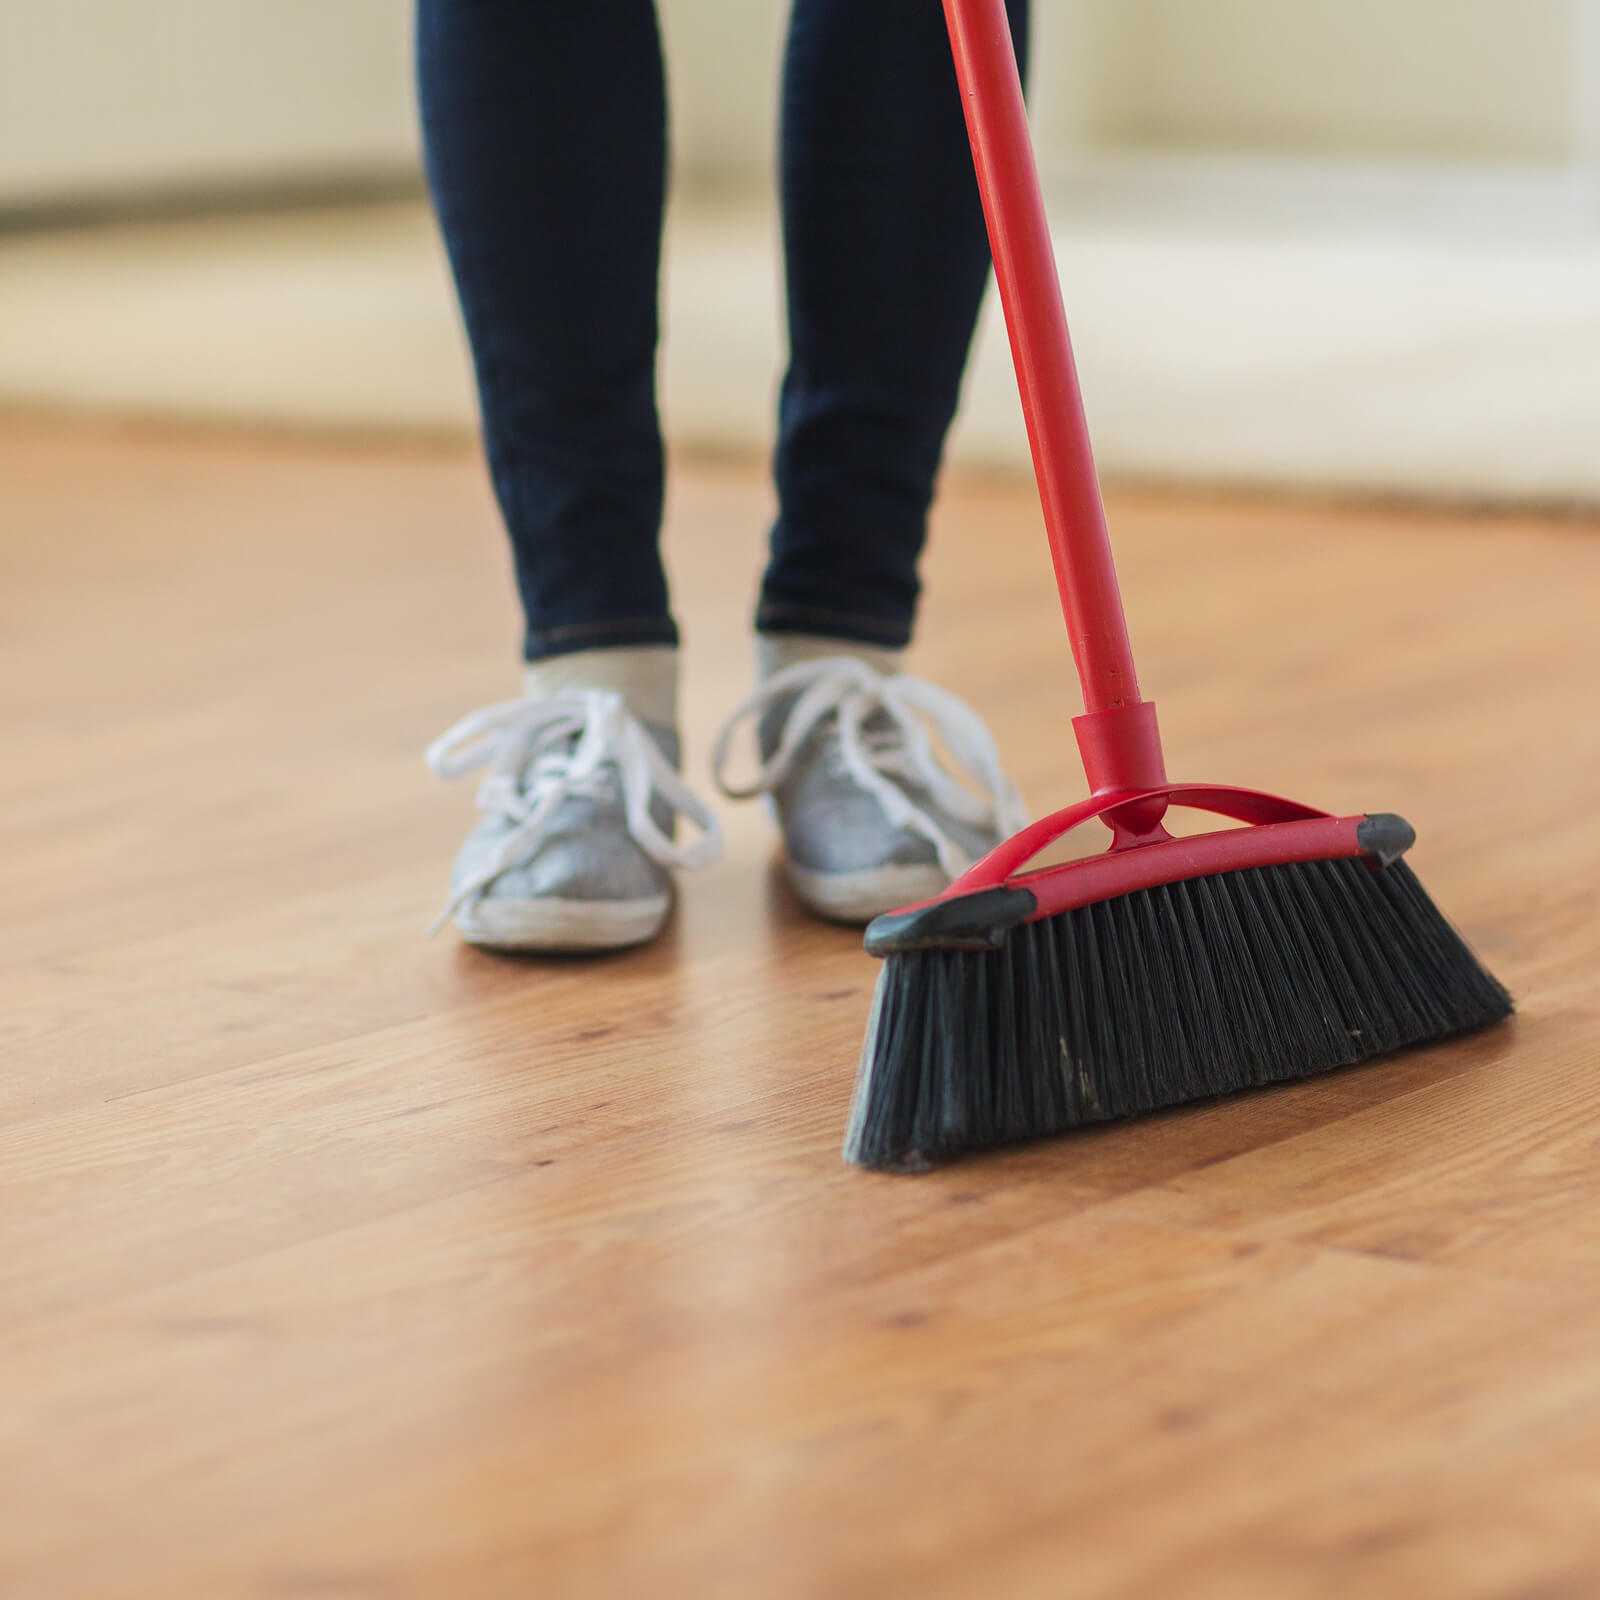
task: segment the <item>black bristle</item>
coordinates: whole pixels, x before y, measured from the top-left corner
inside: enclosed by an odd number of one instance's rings
[[[891,1170],[920,1170],[965,1150],[1032,1138],[1272,1082],[1296,1079],[1493,1024],[1511,1014],[1511,999],[1457,935],[1402,860],[1380,869],[1353,858],[1247,869],[1143,890],[1009,929],[994,949],[917,948],[887,956],[877,987],[845,1152],[854,1163]]]

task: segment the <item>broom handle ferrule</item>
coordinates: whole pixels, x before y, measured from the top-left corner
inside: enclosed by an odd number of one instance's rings
[[[1088,714],[1139,704],[1140,695],[1097,482],[1004,0],[943,0],[1057,581]]]

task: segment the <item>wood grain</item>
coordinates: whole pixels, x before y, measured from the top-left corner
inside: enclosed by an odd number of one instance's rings
[[[1600,549],[1592,523],[1120,492],[1111,507],[1147,689],[1160,703],[1173,772],[1412,817],[1423,878],[1520,999],[1513,1026],[1346,1073],[967,1162],[914,1182],[845,1170],[837,1152],[873,970],[854,935],[806,920],[786,897],[760,813],[726,806],[728,859],[686,886],[668,935],[642,953],[581,963],[503,960],[422,936],[471,805],[422,771],[419,749],[458,713],[512,691],[516,624],[503,549],[477,460],[467,451],[73,427],[0,423],[0,703],[9,737],[0,830],[0,1591],[8,1596],[561,1595],[1588,1596],[1600,1592],[1600,903],[1600,668],[1593,645]],[[1036,808],[1077,796],[1067,719],[1077,707],[1033,502],[1026,485],[954,481],[939,506],[917,666],[980,706]],[[748,678],[747,624],[770,493],[755,467],[684,463],[674,474],[667,547],[685,629],[690,771]]]

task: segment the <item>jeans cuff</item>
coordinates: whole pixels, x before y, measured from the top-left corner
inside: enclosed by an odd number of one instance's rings
[[[610,620],[560,625],[539,629],[529,626],[524,636],[523,660],[531,662],[592,649],[653,646],[677,647],[680,633],[671,617]]]
[[[911,619],[891,619],[794,605],[790,603],[762,601],[755,618],[756,632],[766,634],[800,633],[839,640],[843,642],[897,650],[906,647],[911,637]]]

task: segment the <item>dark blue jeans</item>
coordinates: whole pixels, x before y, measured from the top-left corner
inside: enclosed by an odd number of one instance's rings
[[[666,171],[666,106],[660,44],[652,0],[418,0],[418,65],[427,171],[473,349],[491,474],[513,547],[530,660],[589,647],[677,642],[658,545],[663,495],[663,454],[655,400],[658,276]],[[757,628],[898,647],[910,637],[929,504],[990,261],[940,0],[794,0],[782,82],[781,170],[791,364],[783,382],[774,470],[780,508],[757,612]],[[1027,0],[1007,0],[1019,58],[1026,54]]]

